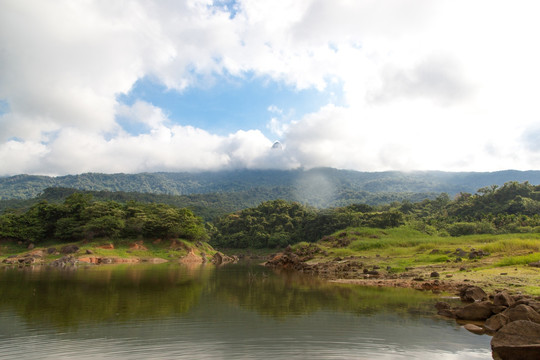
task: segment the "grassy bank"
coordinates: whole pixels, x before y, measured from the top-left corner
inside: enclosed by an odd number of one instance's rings
[[[441,280],[447,281],[468,282],[490,289],[505,288],[513,292],[522,292],[540,296],[540,268],[528,266],[529,263],[540,261],[540,234],[475,235],[456,237],[444,237],[428,235],[405,226],[389,229],[357,228],[348,228],[325,237],[316,244],[318,249],[307,263],[314,264],[332,261],[336,262],[354,259],[363,263],[366,268],[379,267],[382,274],[386,276],[410,271],[420,277],[429,279],[432,271],[438,272]],[[299,243],[292,248],[299,254],[310,245],[306,243]]]
[[[169,261],[173,261],[181,259],[191,252],[198,256],[205,254],[209,259],[217,252],[207,242],[192,242],[181,239],[162,241],[147,241],[127,239],[123,239],[112,241],[102,240],[76,242],[72,243],[60,243],[49,242],[43,243],[31,249],[24,245],[8,241],[0,242],[0,262],[3,262],[6,258],[15,257],[21,258],[31,255],[38,255],[38,263],[49,263],[66,255],[62,249],[67,246],[77,246],[77,250],[69,254],[84,261],[90,258],[100,258],[121,259],[127,261],[143,261],[151,259],[161,259]]]

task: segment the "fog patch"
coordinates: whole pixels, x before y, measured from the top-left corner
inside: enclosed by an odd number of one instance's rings
[[[333,181],[323,174],[310,172],[304,172],[298,179],[295,185],[294,195],[297,201],[317,207],[324,208],[329,207],[335,199],[336,193],[336,185]]]

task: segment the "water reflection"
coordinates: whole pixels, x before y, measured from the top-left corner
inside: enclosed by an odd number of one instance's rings
[[[489,338],[471,335],[450,321],[432,318],[434,297],[429,294],[407,289],[364,288],[356,286],[332,284],[294,273],[276,274],[263,267],[243,265],[221,267],[207,266],[187,268],[182,266],[165,264],[144,266],[105,266],[67,271],[39,267],[35,269],[3,269],[0,274],[0,358],[28,358],[81,359],[99,358],[122,359],[227,359],[231,358],[302,359],[306,358],[411,359],[490,359]]]

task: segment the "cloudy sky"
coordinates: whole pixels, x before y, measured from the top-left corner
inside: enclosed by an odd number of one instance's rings
[[[271,0],[140,0],[0,0],[0,176],[20,173],[57,175],[93,172],[193,171],[244,168],[288,168],[325,166],[366,171],[397,170],[490,171],[505,169],[540,169],[540,41],[540,2],[515,0]]]

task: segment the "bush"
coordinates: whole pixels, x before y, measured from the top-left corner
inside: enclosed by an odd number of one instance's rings
[[[453,224],[448,225],[446,229],[450,235],[456,237],[456,236],[471,235],[476,233],[476,224],[474,223],[462,222],[458,222]]]

